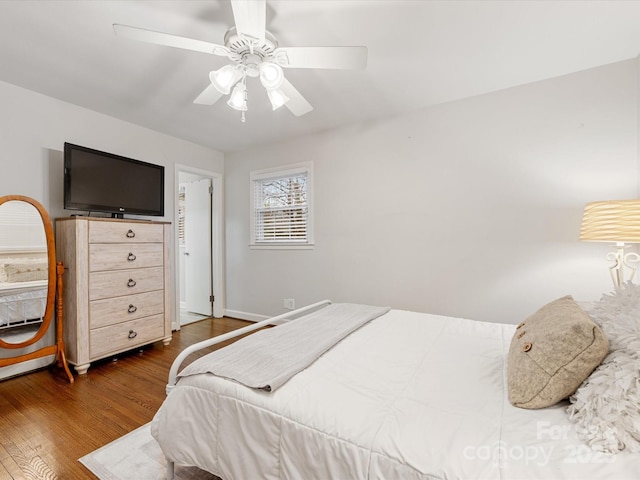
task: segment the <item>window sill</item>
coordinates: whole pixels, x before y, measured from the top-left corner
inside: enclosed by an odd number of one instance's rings
[[[315,248],[315,244],[311,243],[299,244],[289,244],[284,243],[280,244],[249,244],[249,249],[264,250],[312,250]]]

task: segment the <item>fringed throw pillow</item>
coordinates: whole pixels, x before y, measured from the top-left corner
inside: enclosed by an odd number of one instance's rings
[[[600,326],[610,342],[610,351],[602,363],[583,383],[570,398],[571,404],[568,408],[569,418],[575,423],[577,435],[595,450],[608,453],[617,453],[623,451],[640,453],[640,286],[628,283],[611,294],[606,294],[597,302],[585,308],[595,322]]]

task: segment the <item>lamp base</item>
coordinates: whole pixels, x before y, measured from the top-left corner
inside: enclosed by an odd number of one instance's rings
[[[635,252],[629,252],[625,253],[623,249],[627,248],[623,242],[616,242],[616,251],[608,253],[606,259],[614,263],[609,269],[612,281],[615,288],[624,287],[624,282],[627,281],[633,281],[640,262],[640,255]],[[629,278],[625,280],[625,266],[629,271]]]

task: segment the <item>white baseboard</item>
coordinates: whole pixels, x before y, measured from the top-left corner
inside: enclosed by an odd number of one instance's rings
[[[226,309],[224,312],[224,316],[248,321],[257,322],[271,318],[268,316],[262,315],[245,312],[233,310]]]
[[[49,366],[56,360],[55,355],[50,355],[43,357],[29,360],[0,368],[0,379],[5,379]]]

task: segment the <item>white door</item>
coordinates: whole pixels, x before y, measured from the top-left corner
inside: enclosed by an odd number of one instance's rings
[[[212,192],[210,179],[202,179],[185,184],[185,222],[184,226],[185,240],[185,295],[186,309],[190,312],[208,316],[212,316],[212,227],[211,223],[212,215]]]

